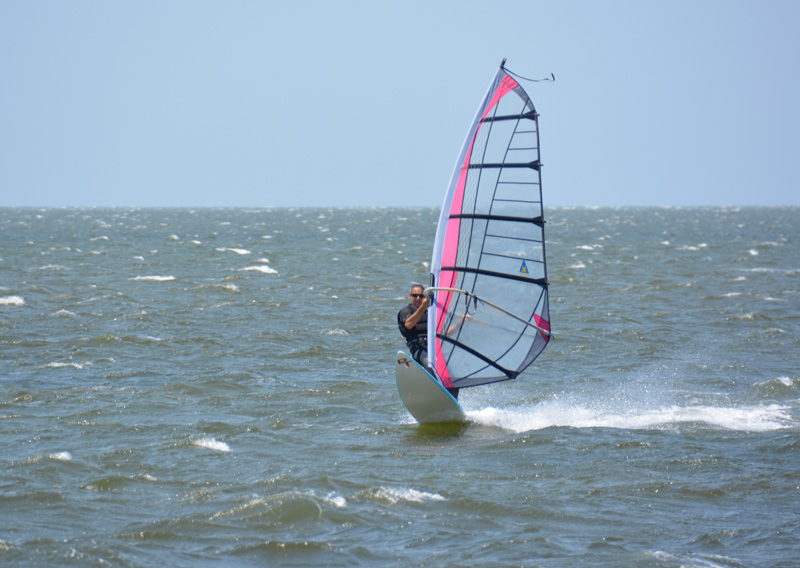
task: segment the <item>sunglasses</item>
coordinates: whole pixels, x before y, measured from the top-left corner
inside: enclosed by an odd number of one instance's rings
[[[423,298],[424,296],[424,294],[409,294],[410,297],[417,298]]]

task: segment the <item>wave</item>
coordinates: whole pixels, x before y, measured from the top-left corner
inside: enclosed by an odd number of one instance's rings
[[[236,284],[230,283],[208,283],[200,286],[199,285],[199,289],[218,289],[223,290],[229,292],[237,293],[241,290],[239,288]]]
[[[10,296],[0,297],[0,306],[4,306],[3,305],[20,307],[25,305],[25,301],[24,301],[23,297],[16,295]]]
[[[475,423],[497,427],[517,433],[553,427],[634,429],[652,429],[691,423],[734,431],[755,432],[764,432],[796,427],[797,423],[792,420],[789,407],[777,404],[735,407],[695,406],[670,406],[648,409],[634,409],[624,412],[592,408],[558,402],[545,402],[532,407],[505,409],[490,407],[466,412],[468,419]]]
[[[240,269],[240,271],[253,271],[260,272],[266,274],[278,274],[278,271],[268,266],[251,266]]]
[[[74,362],[51,362],[44,365],[43,368],[72,368],[78,370],[82,370],[85,366],[92,365],[89,361],[82,364]]]
[[[307,519],[317,519],[323,514],[323,505],[337,509],[343,509],[347,507],[347,499],[334,492],[330,492],[323,496],[319,496],[314,490],[294,490],[250,499],[245,502],[225,510],[218,512],[211,516],[212,521],[228,517],[253,518],[271,517],[276,522],[296,522]]]
[[[413,502],[420,503],[430,501],[444,501],[446,498],[439,494],[422,491],[411,488],[401,487],[381,487],[367,491],[366,497],[379,501],[387,502],[393,505],[402,502]]]
[[[133,278],[132,280],[139,281],[154,281],[159,282],[174,281],[176,277],[169,275],[171,276],[148,275],[143,276],[138,276]]]
[[[197,440],[192,441],[192,445],[203,448],[221,452],[230,452],[231,450],[230,446],[227,443],[219,441],[213,438],[208,437],[204,437]]]
[[[790,396],[795,396],[800,388],[800,381],[787,376],[781,376],[776,378],[758,383],[754,385],[754,390],[760,397],[767,398],[776,398]]]
[[[223,247],[219,247],[215,249],[218,252],[232,252],[239,255],[247,255],[251,254],[251,251],[246,249],[241,248]]]

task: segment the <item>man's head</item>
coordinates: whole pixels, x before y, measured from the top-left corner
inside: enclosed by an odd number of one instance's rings
[[[412,304],[413,305],[418,307],[422,302],[424,297],[424,290],[423,286],[419,285],[412,285],[411,290],[410,288],[409,298]]]

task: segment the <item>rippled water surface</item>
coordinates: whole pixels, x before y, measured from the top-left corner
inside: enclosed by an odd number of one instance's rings
[[[425,281],[437,211],[427,209],[0,209],[0,563],[4,566],[234,567],[265,566],[589,566],[684,567],[798,566],[800,495],[800,208],[604,209],[548,209],[547,236],[555,341],[519,380],[461,391],[471,423],[461,427],[418,427],[402,407],[394,387],[393,354],[404,345],[393,321],[412,280]]]

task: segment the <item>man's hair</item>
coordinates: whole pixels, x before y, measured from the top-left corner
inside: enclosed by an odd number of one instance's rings
[[[412,284],[409,290],[409,294],[410,293],[416,288],[421,288],[424,292],[424,286],[420,284],[414,283],[416,284]]]

